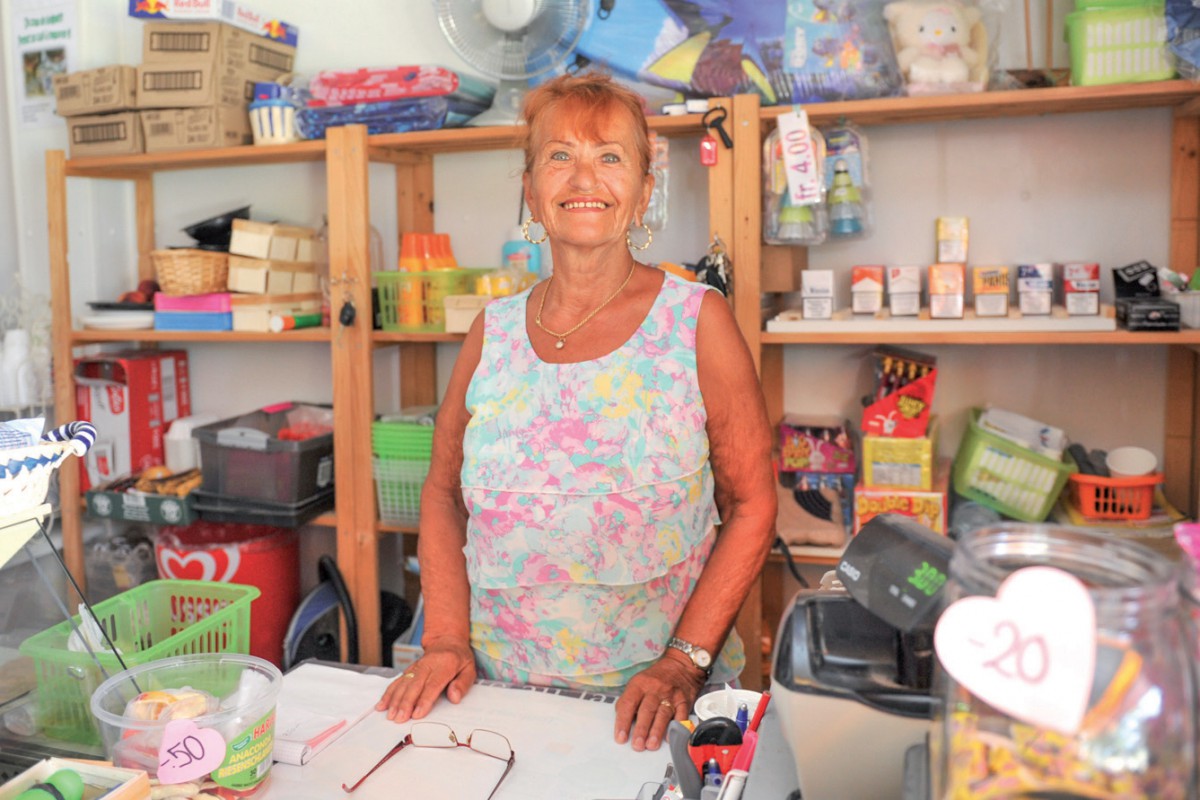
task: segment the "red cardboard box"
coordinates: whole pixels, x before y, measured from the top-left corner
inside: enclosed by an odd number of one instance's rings
[[[950,459],[939,459],[932,489],[928,490],[888,488],[872,488],[859,484],[855,489],[854,533],[858,532],[866,522],[882,513],[897,513],[909,517],[937,533],[945,535],[947,531],[949,488]]]
[[[83,489],[99,485],[117,477],[164,463],[164,435],[167,424],[174,420],[191,414],[187,352],[180,350],[138,350],[76,359],[75,366],[77,417],[89,421],[97,428],[97,441],[87,455],[82,476]]]

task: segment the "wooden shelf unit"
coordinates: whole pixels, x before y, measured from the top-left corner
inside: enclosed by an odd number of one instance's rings
[[[372,472],[370,427],[374,416],[373,351],[380,347],[395,347],[400,365],[400,406],[437,403],[437,345],[461,341],[462,334],[373,332],[364,314],[350,327],[333,320],[334,329],[304,329],[283,334],[86,330],[73,328],[68,246],[67,203],[68,179],[128,180],[134,183],[138,279],[154,278],[149,252],[156,247],[154,177],[159,172],[281,164],[325,162],[330,260],[335,305],[348,298],[359,308],[371,308],[370,290],[368,169],[371,162],[394,166],[398,231],[433,232],[434,155],[509,149],[520,146],[514,127],[467,128],[369,136],[362,125],[330,129],[326,140],[281,145],[68,160],[62,150],[46,152],[46,170],[56,416],[64,420],[75,419],[75,386],[71,366],[76,345],[100,342],[123,342],[153,346],[163,343],[321,342],[329,345],[332,370],[336,511],[319,516],[314,523],[336,528],[337,560],[352,594],[361,631],[379,630],[379,574],[377,547],[380,534],[416,534],[416,526],[383,523],[378,519]],[[76,469],[60,470],[64,548],[67,565],[79,582],[84,580],[80,486]],[[733,228],[732,159],[709,170],[709,225],[700,249],[714,233],[726,238]],[[704,133],[700,114],[650,118],[651,129],[665,135],[698,136]],[[360,643],[360,659],[367,664],[382,663],[379,637],[364,636]]]
[[[930,320],[927,331],[898,333],[822,332],[767,333],[763,328],[761,307],[763,262],[778,259],[801,270],[807,262],[805,249],[765,246],[761,240],[762,214],[760,184],[762,143],[778,117],[790,107],[760,108],[758,96],[736,96],[727,128],[735,135],[734,177],[736,224],[731,244],[735,251],[735,315],[757,362],[771,420],[778,421],[784,413],[784,350],[791,345],[825,346],[886,344],[986,346],[1007,345],[1066,346],[1141,345],[1167,347],[1167,393],[1165,414],[1164,470],[1168,478],[1164,488],[1171,502],[1195,515],[1198,503],[1197,486],[1200,481],[1200,430],[1200,329],[1169,333],[1116,331],[1096,332],[1070,331],[954,332],[938,331],[937,320]],[[1165,82],[1096,87],[1063,87],[916,98],[893,98],[808,105],[806,110],[813,125],[854,122],[868,129],[872,126],[1099,112],[1146,108],[1173,108],[1171,184],[1169,188],[1171,221],[1168,266],[1190,274],[1200,260],[1200,85],[1184,79]],[[773,554],[761,581],[762,624],[768,633],[774,632],[782,612],[784,558]],[[796,556],[799,562],[831,568],[838,561],[834,551]]]

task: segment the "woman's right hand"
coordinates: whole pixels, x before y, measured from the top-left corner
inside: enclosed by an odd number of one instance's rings
[[[443,691],[452,704],[460,702],[475,681],[476,671],[473,653],[468,643],[455,641],[451,642],[433,642],[424,644],[424,654],[388,686],[375,709],[386,712],[389,719],[398,723],[425,717]]]

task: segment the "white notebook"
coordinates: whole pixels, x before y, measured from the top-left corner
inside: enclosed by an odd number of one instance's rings
[[[282,688],[278,697],[273,757],[275,761],[302,767],[372,712],[391,679],[376,675],[368,675],[345,669],[310,663],[301,665],[284,675]]]

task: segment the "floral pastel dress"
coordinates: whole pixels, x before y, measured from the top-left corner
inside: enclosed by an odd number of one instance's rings
[[[705,288],[665,274],[662,288],[644,322],[627,342],[609,355],[582,363],[550,364],[535,355],[526,328],[527,292],[494,301],[486,308],[481,359],[467,390],[466,405],[471,417],[465,433],[461,489],[469,515],[465,553],[471,592],[471,641],[482,676],[516,682],[600,689],[616,689],[661,656],[713,546],[718,519],[706,428],[706,412],[698,386],[695,347],[697,319]],[[745,662],[737,633],[731,634],[711,679],[733,680]]]

